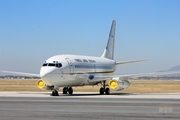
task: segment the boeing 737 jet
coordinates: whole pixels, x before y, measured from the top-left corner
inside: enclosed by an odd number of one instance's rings
[[[36,76],[41,78],[41,79],[37,81],[37,87],[44,90],[52,90],[52,96],[57,96],[59,95],[58,91],[60,87],[63,87],[62,91],[64,95],[65,94],[73,94],[73,87],[77,86],[96,85],[101,83],[101,88],[99,89],[99,93],[102,94],[110,94],[110,88],[118,91],[121,90],[128,88],[130,86],[130,82],[128,81],[128,77],[139,76],[152,76],[168,74],[173,74],[180,73],[180,72],[165,72],[143,73],[137,74],[117,75],[113,75],[116,69],[117,64],[118,65],[125,64],[136,62],[140,62],[148,60],[138,60],[130,61],[116,62],[114,59],[114,50],[115,32],[116,22],[117,21],[113,20],[109,35],[108,41],[104,51],[101,57],[86,56],[80,55],[76,55],[66,54],[53,56],[46,60],[43,64],[40,70],[40,74],[35,74],[18,72],[6,71],[1,71],[4,72],[16,74],[19,74],[27,76]]]

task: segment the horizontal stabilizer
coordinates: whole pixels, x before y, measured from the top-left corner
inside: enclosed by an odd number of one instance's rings
[[[144,59],[142,60],[136,60],[128,61],[116,62],[116,65],[125,64],[133,63],[137,62],[141,62],[151,60],[149,59]]]

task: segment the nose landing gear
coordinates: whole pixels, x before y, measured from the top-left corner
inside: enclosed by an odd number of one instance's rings
[[[58,86],[54,86],[51,96],[59,96],[58,89],[59,91],[59,87]]]
[[[54,96],[59,96],[58,91],[57,90],[53,90],[51,95]]]
[[[64,87],[63,90],[63,94],[68,94],[72,95],[73,93],[73,88],[71,87]],[[59,96],[59,95],[58,91],[59,87],[54,86],[51,96]]]

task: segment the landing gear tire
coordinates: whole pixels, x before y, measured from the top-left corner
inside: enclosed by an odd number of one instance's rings
[[[101,96],[102,95],[104,94],[104,88],[100,88],[100,92],[99,90]]]
[[[110,89],[108,88],[105,89],[105,94],[110,94]]]
[[[99,91],[101,96],[102,95],[105,93],[106,94],[110,94],[110,89],[108,88],[106,88],[106,81],[103,81],[102,84],[102,86]]]
[[[58,91],[57,90],[53,90],[51,95],[54,96],[59,96]]]
[[[55,92],[53,90],[51,96],[55,96]]]
[[[72,95],[73,94],[73,90],[72,87],[69,87],[68,91],[70,95],[71,94]]]
[[[64,87],[63,90],[63,94],[67,94],[68,90],[68,87]]]

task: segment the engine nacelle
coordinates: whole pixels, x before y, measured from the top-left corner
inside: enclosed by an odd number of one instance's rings
[[[36,84],[39,89],[46,90],[53,90],[54,86],[47,86],[42,80],[38,80],[36,83]]]
[[[128,88],[130,86],[130,82],[127,80],[120,80],[120,78],[112,78],[114,79],[110,80],[108,84],[110,88],[111,88],[118,91],[121,90]]]

